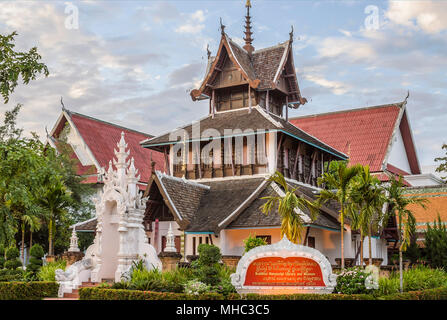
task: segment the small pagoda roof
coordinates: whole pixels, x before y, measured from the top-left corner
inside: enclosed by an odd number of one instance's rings
[[[264,90],[275,89],[282,71],[290,58],[293,67],[292,42],[293,41],[289,40],[274,46],[257,50],[251,53],[251,54],[231,39],[227,34],[223,33],[217,54],[213,57],[209,57],[206,74],[201,85],[198,89],[191,91],[191,97],[195,100],[206,98],[210,96],[210,90],[227,57],[236,65],[241,72],[243,76],[252,88],[259,90]],[[307,100],[301,96],[295,71],[293,69],[293,73],[286,78],[289,83],[290,92],[289,97],[289,102],[298,102],[303,105]]]
[[[270,132],[281,132],[301,141],[333,155],[340,159],[347,159],[348,157],[343,153],[337,150],[302,130],[296,126],[282,118],[258,106],[254,106],[249,113],[249,108],[244,108],[215,113],[214,117],[209,115],[199,120],[200,128],[200,137],[206,129],[213,129],[218,131],[223,139],[225,137],[225,129],[230,129],[234,130],[239,129],[243,130],[248,129],[258,130],[261,128]],[[172,137],[183,137],[182,129],[186,131],[189,138],[186,142],[191,142],[193,124],[191,124],[175,130],[171,132],[151,139],[147,139],[141,142],[142,147],[158,150],[159,146],[174,144],[180,140],[172,140]],[[201,139],[203,141],[211,140],[211,138]],[[178,130],[179,134],[175,134]]]

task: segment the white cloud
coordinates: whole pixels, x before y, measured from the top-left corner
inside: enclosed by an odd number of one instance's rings
[[[321,57],[330,58],[335,58],[341,56],[349,57],[351,59],[355,61],[360,61],[358,60],[367,61],[373,59],[376,55],[374,50],[372,46],[368,43],[364,42],[360,40],[349,39],[340,37],[328,37],[323,40],[317,50]]]
[[[352,32],[342,29],[337,30],[344,35],[348,37],[352,37]]]
[[[388,10],[386,11],[385,16],[394,23],[402,26],[422,29],[425,33],[434,34],[447,30],[447,1],[432,1],[426,0],[424,1],[390,1]]]
[[[332,81],[327,79],[320,75],[314,74],[308,74],[303,76],[305,79],[314,83],[320,86],[330,89],[333,94],[338,95],[342,95],[348,92],[350,88],[351,87],[347,84],[339,81]]]
[[[186,19],[186,23],[181,25],[177,28],[176,27],[175,32],[179,33],[196,34],[200,33],[205,27],[206,26],[202,23],[205,21],[205,16],[203,10],[198,10],[193,13],[188,15],[190,16]]]

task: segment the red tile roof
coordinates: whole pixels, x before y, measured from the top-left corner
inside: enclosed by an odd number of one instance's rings
[[[438,215],[440,216],[443,223],[447,222],[447,212],[445,209],[447,206],[447,189],[445,185],[440,185],[438,186],[432,186],[408,188],[407,191],[407,196],[411,197],[420,198],[424,198],[428,201],[425,203],[425,209],[417,204],[410,204],[407,208],[411,210],[416,219],[418,231],[423,231],[426,229],[426,225],[428,222],[431,226],[435,220],[438,221]]]
[[[143,148],[138,144],[142,141],[153,136],[103,121],[77,113],[65,110],[70,117],[76,128],[86,144],[101,167],[108,169],[109,161],[115,158],[114,152],[121,137],[121,132],[125,132],[125,140],[128,145],[128,150],[130,150],[130,156],[129,161],[133,157],[135,161],[135,165],[140,175],[140,182],[147,183],[151,175],[151,166],[150,161],[152,153],[152,159],[156,162],[155,166],[156,170],[165,171],[163,155],[162,153]],[[79,174],[86,174],[83,169],[87,167],[80,166]],[[97,181],[90,176],[87,180],[92,183]],[[96,173],[96,169],[94,172],[89,172],[89,174]]]
[[[290,122],[306,132],[312,135],[340,151],[350,156],[350,163],[359,163],[363,165],[369,165],[371,172],[377,172],[382,171],[382,164],[394,129],[401,109],[401,103],[395,104],[336,112],[306,116],[290,119]]]

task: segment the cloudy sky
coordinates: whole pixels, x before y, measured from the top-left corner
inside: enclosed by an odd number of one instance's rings
[[[18,31],[17,49],[24,50],[36,45],[50,71],[50,76],[17,88],[7,105],[0,104],[1,115],[17,103],[24,105],[19,121],[26,131],[35,131],[43,136],[46,126],[51,130],[60,113],[60,96],[68,109],[155,135],[207,115],[207,102],[192,102],[188,92],[199,84],[205,71],[207,43],[214,54],[220,41],[219,18],[222,17],[227,33],[237,42],[242,42],[245,0],[195,1],[48,1],[31,1],[0,1],[0,34]],[[433,165],[434,157],[442,155],[441,146],[447,139],[447,1],[371,1],[306,1],[298,0],[280,1],[252,0],[252,15],[255,49],[270,46],[288,39],[291,24],[295,29],[294,58],[302,93],[310,102],[290,114],[293,116],[384,104],[402,101],[409,89],[408,111],[421,165]]]

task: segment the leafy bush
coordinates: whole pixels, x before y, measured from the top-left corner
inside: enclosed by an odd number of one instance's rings
[[[80,300],[222,300],[225,298],[221,295],[216,293],[206,293],[198,295],[190,295],[183,293],[159,292],[128,290],[105,289],[94,287],[79,288]]]
[[[40,268],[40,270],[37,275],[39,280],[44,281],[55,281],[55,272],[58,268],[59,269],[65,270],[66,266],[66,261],[64,260],[57,260],[53,262],[50,262]]]
[[[441,269],[434,269],[424,266],[418,266],[403,272],[403,288],[404,292],[428,289],[437,288],[447,286],[447,272]],[[399,273],[397,272],[391,274],[389,278],[379,278],[379,294],[384,295],[398,293],[400,288]]]
[[[231,283],[231,282],[230,278],[222,278],[219,284],[212,287],[211,290],[214,292],[221,294],[225,296],[229,296],[231,294],[236,292],[236,291],[234,287]]]
[[[5,256],[5,249],[3,244],[0,244],[0,269],[4,268]]]
[[[220,300],[224,299],[229,300],[447,300],[447,287],[408,292],[401,294],[397,293],[392,295],[380,296],[369,294],[355,294],[351,295],[345,294],[291,294],[267,295],[253,294],[241,295],[234,293],[226,297],[220,294],[214,293],[206,293],[199,295],[190,295],[182,293],[165,293],[145,291],[126,290],[103,289],[95,287],[88,287],[79,289],[80,300]]]
[[[198,247],[199,257],[195,263],[193,264],[196,276],[200,281],[212,286],[216,285],[220,282],[219,273],[219,262],[221,259],[221,254],[220,250],[217,246],[206,244],[200,244]]]
[[[27,271],[30,271],[34,273],[37,273],[40,268],[41,268],[43,264],[42,257],[44,256],[44,252],[43,247],[38,244],[36,244],[31,247],[30,252],[30,256],[29,263],[27,266]]]
[[[203,294],[204,293],[210,291],[210,286],[204,283],[197,280],[189,280],[185,285],[185,292],[186,294],[195,295]]]
[[[175,270],[162,272],[157,269],[154,269],[149,271],[145,269],[133,269],[130,282],[127,287],[130,289],[146,291],[169,292],[174,292],[181,293],[184,289],[184,284],[192,278],[192,270],[187,268],[178,268]],[[123,286],[122,284],[117,286]]]
[[[0,281],[22,281],[24,277],[24,270],[20,269],[3,269],[1,270],[0,271]]]
[[[337,278],[337,284],[334,290],[335,293],[344,294],[359,294],[368,293],[372,291],[365,288],[365,280],[369,273],[365,272],[362,268],[358,267],[354,267],[345,270],[340,273]]]
[[[438,268],[441,267],[447,268],[447,230],[446,226],[442,222],[440,217],[438,213],[438,222],[434,221],[433,228],[427,223],[427,230],[425,234],[425,247],[426,257],[432,267]]]
[[[267,243],[265,239],[263,238],[257,238],[256,236],[252,236],[251,233],[248,238],[244,240],[243,240],[245,247],[245,252],[247,252],[256,247],[264,245],[267,245]]]
[[[55,282],[0,282],[0,300],[38,300],[44,297],[53,297],[57,296],[59,285]]]
[[[15,247],[11,247],[6,250],[6,260],[4,264],[4,267],[8,269],[17,269],[17,268],[22,266],[22,263],[18,258],[20,255],[19,249]]]

